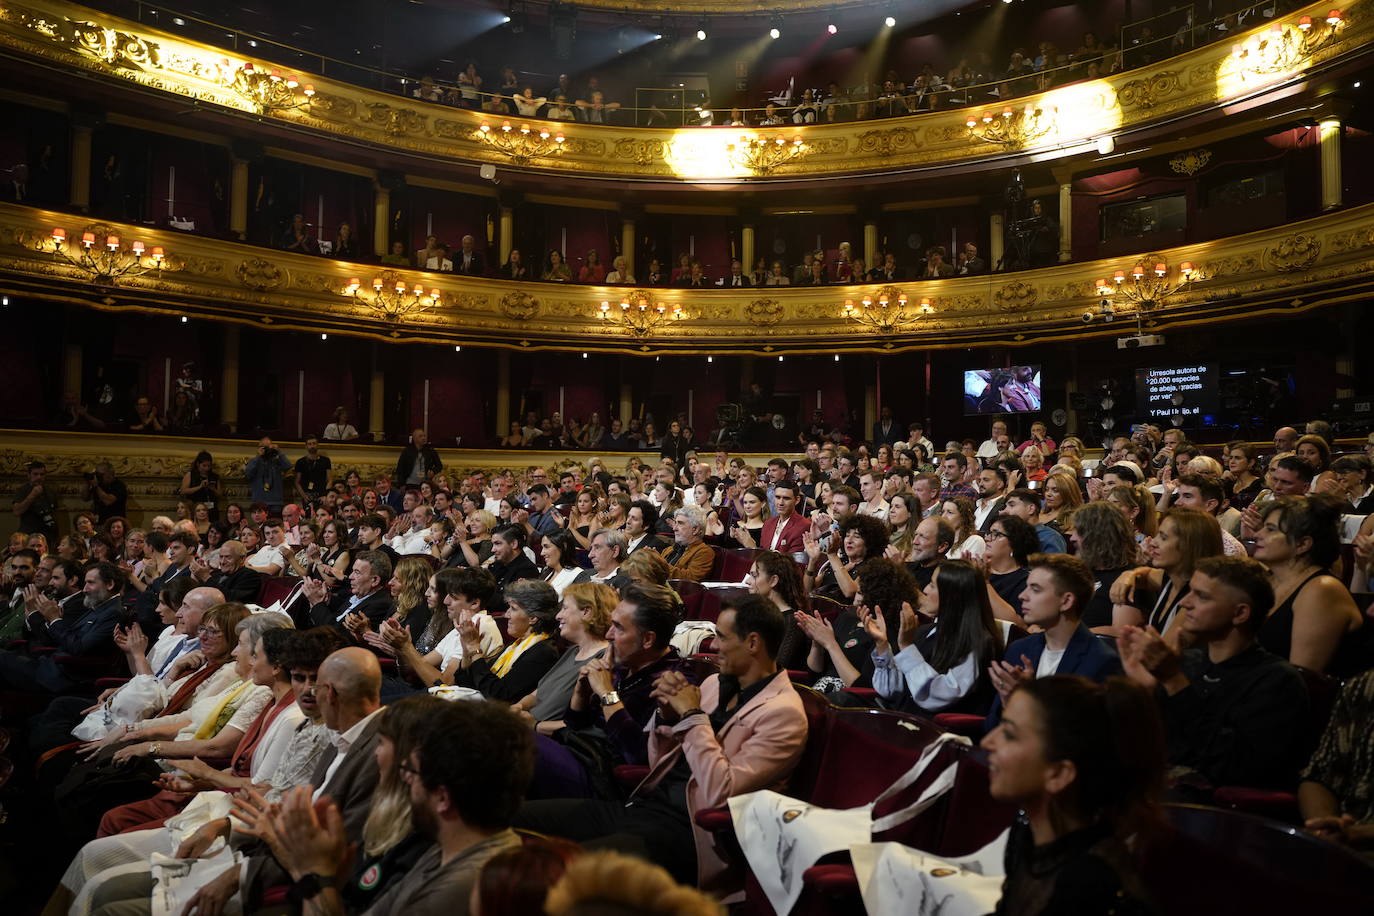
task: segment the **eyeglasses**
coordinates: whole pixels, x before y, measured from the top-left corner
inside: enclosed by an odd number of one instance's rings
[[[985,540],[993,540],[1002,539],[1008,537],[1005,533],[994,530],[990,530],[985,536]]]
[[[398,769],[404,776],[415,777],[420,777],[420,771],[408,761],[401,761],[398,765]]]
[[[202,637],[219,637],[223,636],[223,632],[218,629],[206,626],[201,626],[197,628],[197,634]]]

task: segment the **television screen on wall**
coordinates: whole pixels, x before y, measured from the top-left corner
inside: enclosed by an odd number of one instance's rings
[[[1036,412],[1042,410],[1041,385],[1041,367],[1024,365],[999,368],[964,370],[964,409],[965,415]]]

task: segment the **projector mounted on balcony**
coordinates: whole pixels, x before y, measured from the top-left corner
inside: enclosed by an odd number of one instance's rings
[[[1164,335],[1150,334],[1141,334],[1116,339],[1118,349],[1132,349],[1162,346],[1166,343]]]

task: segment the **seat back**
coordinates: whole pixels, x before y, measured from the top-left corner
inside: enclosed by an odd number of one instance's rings
[[[683,602],[683,620],[709,620],[714,621],[714,617],[704,616],[707,596],[707,590],[699,583],[690,580],[680,579],[669,579],[667,585],[677,593]]]
[[[822,595],[813,593],[809,597],[813,613],[817,614],[823,618],[833,623],[840,613],[851,608],[851,606],[840,602],[832,598]]]
[[[1140,851],[1141,875],[1160,912],[1188,916],[1226,912],[1281,913],[1318,913],[1328,916],[1370,913],[1374,878],[1374,863],[1343,847],[1309,835],[1293,827],[1253,815],[1198,806],[1170,804],[1163,808],[1167,827]]]
[[[1325,729],[1341,689],[1341,683],[1331,676],[1298,666],[1297,669],[1302,676],[1307,687],[1309,698],[1309,722],[1310,730],[1306,738],[1309,743],[1309,750],[1315,750]]]
[[[825,775],[822,769],[828,739],[833,707],[824,696],[806,686],[798,685],[794,680],[794,687],[802,702],[808,725],[808,735],[802,755],[791,775],[789,783],[789,794],[799,799],[808,799],[813,796],[817,782]]]
[[[943,810],[938,843],[926,850],[945,857],[961,857],[975,852],[992,841],[1010,826],[1016,815],[1016,806],[995,801],[991,798],[985,752],[972,747],[962,747],[957,750],[958,770],[954,786],[943,800]]]
[[[709,581],[742,582],[748,574],[753,564],[755,555],[760,552],[757,548],[719,548],[717,552],[721,568],[719,577]]]

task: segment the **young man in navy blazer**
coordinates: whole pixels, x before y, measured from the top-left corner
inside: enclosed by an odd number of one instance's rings
[[[1028,561],[1029,575],[1021,597],[1021,613],[1026,624],[1038,626],[1042,631],[1008,645],[1004,661],[994,661],[989,672],[998,694],[987,720],[989,730],[997,724],[1007,698],[1020,681],[1057,674],[1076,675],[1098,682],[1122,673],[1121,662],[1114,648],[1094,635],[1082,622],[1081,618],[1096,585],[1092,572],[1084,562],[1068,554],[1032,554]]]

